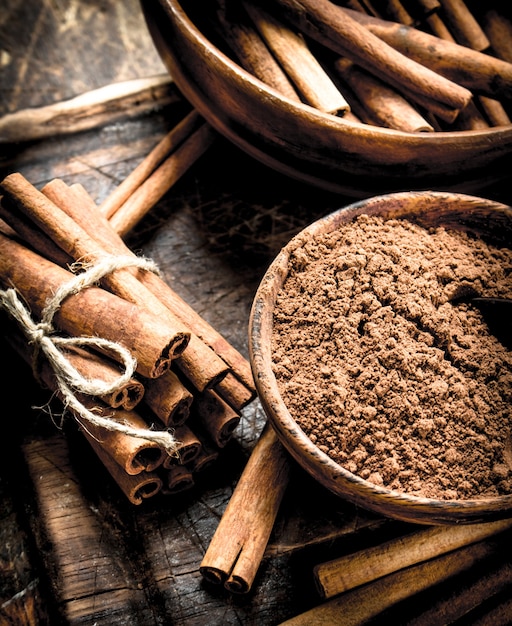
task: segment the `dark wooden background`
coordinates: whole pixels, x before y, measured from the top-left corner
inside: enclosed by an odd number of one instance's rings
[[[113,624],[168,625],[236,624],[275,625],[320,603],[313,584],[312,565],[409,530],[409,525],[378,517],[333,497],[292,464],[292,478],[254,586],[248,596],[235,596],[204,582],[197,569],[265,419],[258,401],[248,406],[235,436],[212,471],[191,491],[176,497],[157,496],[138,508],[128,503],[70,424],[45,408],[50,398],[34,381],[31,373],[2,340],[1,422],[3,431],[0,461],[0,624]],[[276,174],[219,139],[128,236],[130,245],[156,260],[169,284],[247,356],[247,324],[252,298],[266,267],[284,243],[306,224],[352,200],[316,190]],[[0,14],[0,115],[57,102],[107,84],[166,72],[147,33],[137,0],[4,0]],[[38,188],[53,178],[81,184],[100,203],[132,170],[181,116],[184,108],[178,103],[89,131],[0,146],[0,176],[18,170]],[[375,620],[407,623],[435,606],[435,623],[444,624],[446,607],[456,597],[462,607],[458,623],[496,623],[497,612],[505,616],[501,623],[512,622],[509,600],[512,589],[510,560],[510,534],[501,539],[502,553],[467,576],[461,576]],[[471,608],[472,585],[485,580],[489,599]],[[490,189],[487,196],[508,202],[508,189]]]

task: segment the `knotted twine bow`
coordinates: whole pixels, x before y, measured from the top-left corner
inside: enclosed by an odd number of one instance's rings
[[[104,255],[93,264],[75,263],[69,268],[74,272],[84,269],[58,289],[52,298],[47,301],[41,316],[41,320],[38,324],[31,318],[30,313],[18,296],[15,289],[0,290],[0,304],[18,323],[29,343],[34,346],[33,362],[35,363],[40,352],[46,357],[53,371],[57,385],[65,407],[69,407],[86,422],[107,429],[151,441],[161,446],[171,455],[176,455],[177,442],[169,431],[154,431],[142,428],[135,428],[124,423],[101,416],[88,409],[77,397],[77,393],[91,396],[104,395],[116,392],[129,381],[136,369],[136,360],[126,348],[115,342],[99,337],[62,337],[54,334],[53,319],[64,299],[98,282],[104,276],[116,270],[131,267],[157,272],[158,268],[152,260],[132,255]],[[71,363],[65,355],[65,348],[71,346],[88,346],[109,351],[117,355],[124,369],[123,373],[112,383],[84,377]]]

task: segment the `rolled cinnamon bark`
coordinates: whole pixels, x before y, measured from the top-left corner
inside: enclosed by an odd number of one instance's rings
[[[122,236],[127,235],[135,226],[206,151],[213,143],[217,136],[213,128],[205,122],[188,138],[184,141],[163,161],[146,181],[139,186],[111,217],[110,221],[114,229]]]
[[[141,375],[150,378],[159,376],[171,366],[169,357],[176,342],[176,334],[172,331],[160,320],[146,311],[99,287],[89,287],[68,297],[62,302],[54,318],[55,326],[72,336],[101,337],[120,344],[127,348],[137,361],[137,370]],[[48,301],[60,287],[75,277],[72,273],[51,262],[19,243],[0,233],[0,281],[4,288],[14,287],[28,304],[33,315],[40,316]]]
[[[98,446],[127,474],[133,476],[148,472],[153,472],[163,464],[166,454],[162,447],[155,443],[115,431],[89,424],[81,429],[85,437],[94,448]],[[105,417],[130,426],[137,429],[149,429],[148,424],[134,411],[127,411],[120,409],[114,409],[100,405],[95,398],[80,398],[87,407]]]
[[[222,584],[230,591],[236,593],[246,593],[250,590],[263,556],[289,477],[288,459],[285,452],[271,427],[267,424],[254,448],[200,565],[200,573],[208,580],[217,584]]]
[[[17,143],[37,140],[49,137],[80,132],[138,115],[145,112],[183,100],[169,75],[166,73],[156,76],[113,83],[79,95],[71,99],[40,107],[20,110],[0,118],[0,143]]]
[[[195,474],[203,473],[209,469],[217,460],[219,456],[219,448],[213,444],[209,438],[197,430],[193,433],[197,436],[201,443],[201,448],[198,454],[192,460],[189,464],[189,469]]]
[[[362,105],[362,111],[358,114],[367,123],[410,132],[430,132],[434,130],[431,124],[427,122],[414,106],[397,91],[363,69],[358,67],[351,61],[341,57],[334,64],[334,69],[350,88]]]
[[[217,0],[216,21],[214,26],[220,38],[226,42],[237,62],[247,71],[252,74],[270,87],[277,90],[283,96],[295,102],[301,101],[291,81],[274,57],[252,23],[247,14],[241,7],[231,4],[228,11],[223,0]]]
[[[93,438],[86,438],[89,444],[116,483],[132,504],[136,505],[140,505],[144,500],[154,496],[161,491],[163,485],[162,480],[156,472],[142,472],[136,475],[127,474],[122,467],[117,464],[106,452],[104,448]]]
[[[512,97],[512,64],[492,56],[416,29],[345,9],[352,18],[390,46],[409,56],[420,64],[430,67],[434,71],[479,93],[500,99]]]
[[[143,160],[114,190],[98,207],[99,212],[109,219],[128,201],[131,196],[155,171],[165,160],[171,154],[205,122],[196,110],[192,110],[189,114],[184,117],[170,132],[165,135]]]
[[[490,42],[482,28],[463,0],[439,0],[441,5],[443,16],[456,41],[462,45],[475,50],[482,51],[487,50],[490,46]]]
[[[177,465],[190,465],[198,456],[200,454],[202,446],[200,439],[195,434],[186,424],[182,424],[174,429],[174,435],[178,443],[177,442],[176,456],[168,455],[163,464],[164,468],[168,469],[172,469]]]
[[[473,97],[469,90],[449,80],[445,77],[399,52],[374,34],[352,17],[361,13],[351,11],[326,0],[266,0],[263,5],[267,7],[274,6],[304,34],[341,55],[350,59],[370,72],[384,78],[396,88],[406,87],[410,92],[459,110],[465,107]]]
[[[251,386],[245,385],[233,372],[229,372],[226,377],[213,388],[221,398],[231,406],[235,411],[239,412],[256,398],[256,391],[251,383]],[[220,353],[225,356],[224,350]],[[240,369],[238,369],[236,373],[240,373]]]
[[[84,378],[103,380],[106,384],[112,383],[119,377],[120,373],[119,369],[111,360],[104,356],[79,347],[69,347],[66,356],[73,366]],[[112,408],[121,408],[127,411],[133,410],[140,402],[144,396],[145,390],[144,386],[140,380],[132,378],[128,383],[108,396],[99,396],[97,397]]]
[[[235,430],[239,423],[241,418],[240,414],[235,411],[212,390],[207,390],[204,392],[196,395],[191,406],[191,422],[198,421],[214,443],[220,448],[223,448],[231,439]]]
[[[493,536],[512,527],[512,518],[498,521],[463,525],[433,527],[419,530],[368,549],[317,565],[314,569],[314,577],[317,588],[323,598],[329,598],[397,571]]]
[[[174,494],[189,490],[194,487],[195,483],[193,472],[187,467],[180,465],[176,465],[169,468],[166,477],[166,485],[164,485],[164,491],[168,494]]]
[[[144,402],[165,426],[169,428],[176,428],[185,422],[188,418],[190,414],[190,409],[193,399],[193,395],[190,391],[180,380],[174,371],[169,370],[159,377],[146,382],[145,387],[145,391]]]
[[[497,56],[505,61],[512,62],[512,21],[508,16],[504,15],[494,8],[481,7],[481,11],[480,22],[491,43],[492,49]]]
[[[348,102],[314,55],[301,34],[295,32],[281,21],[266,11],[250,2],[244,1],[242,3],[259,33],[283,68],[306,103],[326,113],[343,116],[345,112],[350,110]]]

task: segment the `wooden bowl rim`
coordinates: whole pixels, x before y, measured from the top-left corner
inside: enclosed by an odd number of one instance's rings
[[[353,220],[358,214],[369,213],[383,215],[387,218],[407,216],[405,212],[381,211],[396,201],[439,202],[460,202],[467,209],[473,205],[492,212],[504,213],[512,227],[512,207],[493,201],[466,194],[440,191],[417,191],[413,192],[395,192],[361,200],[339,209],[312,223],[297,234],[285,245],[266,271],[255,294],[249,320],[249,354],[259,397],[267,416],[282,443],[300,465],[311,473],[310,464],[322,475],[324,485],[338,495],[347,495],[340,493],[339,482],[362,490],[371,500],[380,499],[384,508],[386,501],[394,512],[390,515],[411,521],[428,522],[428,514],[440,510],[448,515],[453,514],[454,520],[461,521],[460,516],[512,511],[512,494],[488,498],[458,499],[441,500],[416,496],[375,485],[343,468],[315,445],[293,419],[279,393],[277,382],[272,370],[271,348],[269,339],[272,331],[272,311],[277,293],[286,277],[288,260],[291,252],[314,234],[330,232],[336,228],[338,224]],[[374,501],[366,503],[370,509],[379,510],[381,505]],[[396,514],[402,507],[407,510],[403,516]]]

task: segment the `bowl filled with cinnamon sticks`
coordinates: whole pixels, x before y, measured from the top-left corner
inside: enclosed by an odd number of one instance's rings
[[[512,356],[510,345],[498,331],[498,313],[477,307],[473,296],[509,299],[512,294],[512,207],[475,196],[450,192],[416,191],[385,194],[358,201],[312,223],[290,241],[270,265],[256,293],[250,317],[250,357],[259,396],[266,413],[282,444],[299,464],[329,490],[347,500],[384,515],[411,522],[441,524],[483,521],[512,514]]]
[[[437,189],[474,193],[506,176],[512,157],[512,50],[512,13],[510,7],[471,0],[410,0],[378,2],[363,0],[239,0],[216,0],[206,5],[195,0],[142,0],[142,7],[156,47],[178,88],[213,128],[260,161],[285,174],[321,188],[361,198],[381,193],[414,189]]]

